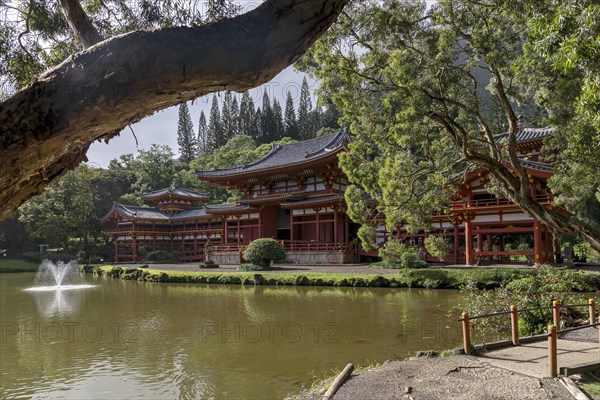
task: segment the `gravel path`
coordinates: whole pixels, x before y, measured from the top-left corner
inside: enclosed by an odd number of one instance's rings
[[[444,358],[418,358],[407,361],[389,361],[380,366],[356,373],[342,386],[334,396],[334,400],[343,400],[366,399],[372,400],[387,399],[423,400],[470,400],[483,399],[487,400],[506,399],[572,399],[568,391],[558,382],[551,379],[538,379],[495,367],[480,359],[468,356],[453,356]],[[315,400],[320,399],[332,380],[323,382],[311,390],[289,398],[289,400]]]
[[[598,328],[594,327],[586,328],[574,331],[568,332],[559,336],[561,339],[577,341],[585,342],[598,343],[599,337]]]

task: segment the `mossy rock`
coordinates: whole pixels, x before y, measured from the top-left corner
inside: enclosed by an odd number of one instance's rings
[[[254,274],[253,280],[255,285],[263,285],[267,284],[263,275],[259,274]]]
[[[170,278],[168,274],[164,272],[161,272],[158,276],[158,282],[169,282],[170,280]]]
[[[388,287],[390,282],[389,281],[388,279],[383,277],[384,276],[377,276],[373,278],[372,277],[370,284],[371,287]]]
[[[295,285],[300,286],[306,286],[310,284],[310,280],[305,276],[301,275],[297,277],[295,281]]]
[[[254,280],[250,277],[244,277],[242,280],[242,284],[245,285],[252,285],[254,284]]]

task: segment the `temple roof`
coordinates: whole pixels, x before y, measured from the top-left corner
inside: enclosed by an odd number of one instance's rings
[[[111,210],[102,218],[103,220],[109,216],[112,212],[116,212],[126,217],[140,219],[165,220],[169,220],[170,216],[166,212],[153,208],[115,204]]]
[[[259,210],[258,206],[246,205],[242,205],[234,203],[224,203],[226,204],[210,205],[206,206],[207,209],[207,213],[212,215],[225,212],[223,213],[242,211]]]
[[[548,127],[544,127],[542,128],[525,128],[521,130],[517,133],[516,138],[517,143],[521,143],[533,141],[540,140],[546,137],[554,135],[554,128]],[[496,143],[500,143],[506,141],[508,137],[508,134],[503,134],[496,138]]]
[[[169,195],[180,198],[195,201],[208,200],[208,195],[192,191],[179,187],[177,187],[174,181],[174,185],[170,187],[143,194],[140,197],[145,200],[153,200],[165,197]]]
[[[530,160],[519,159],[519,162],[523,167],[546,172],[552,172],[554,167],[554,163],[548,163],[536,161],[528,161]]]
[[[191,208],[187,210],[178,213],[170,217],[171,220],[192,219],[196,219],[211,216],[207,212],[207,207],[198,207],[196,208]]]
[[[256,162],[232,168],[211,170],[207,171],[196,171],[197,176],[201,178],[222,177],[275,169],[277,168],[303,164],[309,162],[319,159],[334,153],[343,148],[349,139],[349,134],[345,128],[336,133],[290,144],[274,144],[272,150],[262,159]]]
[[[342,193],[335,193],[335,194],[313,197],[312,197],[297,201],[290,201],[282,202],[281,205],[282,208],[292,208],[296,206],[307,205],[321,203],[338,202],[345,198]]]

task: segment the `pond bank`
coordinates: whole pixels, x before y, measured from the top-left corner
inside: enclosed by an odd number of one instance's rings
[[[372,400],[383,399],[413,399],[426,400],[449,399],[457,400],[486,399],[572,399],[571,395],[559,382],[552,379],[539,379],[496,367],[476,357],[463,355],[446,357],[419,357],[404,361],[388,361],[379,366],[361,371],[352,375],[335,394],[335,400],[345,400],[367,398]],[[315,400],[320,399],[333,378],[322,381],[297,395],[286,398],[290,400]]]
[[[233,270],[226,271],[209,271],[162,269],[163,265],[157,268],[107,265],[101,266],[85,265],[80,268],[83,272],[120,279],[154,282],[217,284],[266,285],[314,286],[371,287],[446,289],[460,289],[466,282],[475,283],[479,289],[493,289],[501,286],[512,280],[525,276],[536,271],[531,269],[501,268],[473,268],[469,269],[455,268],[437,268],[394,270],[369,267],[370,273],[342,272],[328,273],[306,272],[302,269],[294,270],[281,267],[265,271],[242,272]],[[600,287],[600,274],[584,274],[585,279],[593,287]]]
[[[112,278],[153,282],[262,285],[323,286],[361,287],[419,288],[440,289],[458,289],[466,282],[476,282],[481,289],[493,289],[508,281],[530,273],[528,270],[503,268],[491,269],[439,269],[393,270],[373,269],[372,273],[326,273],[295,271],[283,273],[279,270],[244,272],[226,272],[180,271],[122,266],[83,266],[82,271]]]

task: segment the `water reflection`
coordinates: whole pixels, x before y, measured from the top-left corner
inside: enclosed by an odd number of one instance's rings
[[[0,320],[4,329],[0,349],[0,395],[9,398],[153,398],[243,398],[252,399],[281,398],[314,380],[315,376],[350,362],[362,364],[406,357],[418,350],[454,348],[458,343],[441,329],[451,323],[444,313],[459,296],[458,292],[396,289],[272,287],[163,284],[88,277],[88,283],[99,285],[95,290],[26,293],[21,289],[30,285],[32,276],[0,275]],[[427,326],[410,324],[425,319]]]

